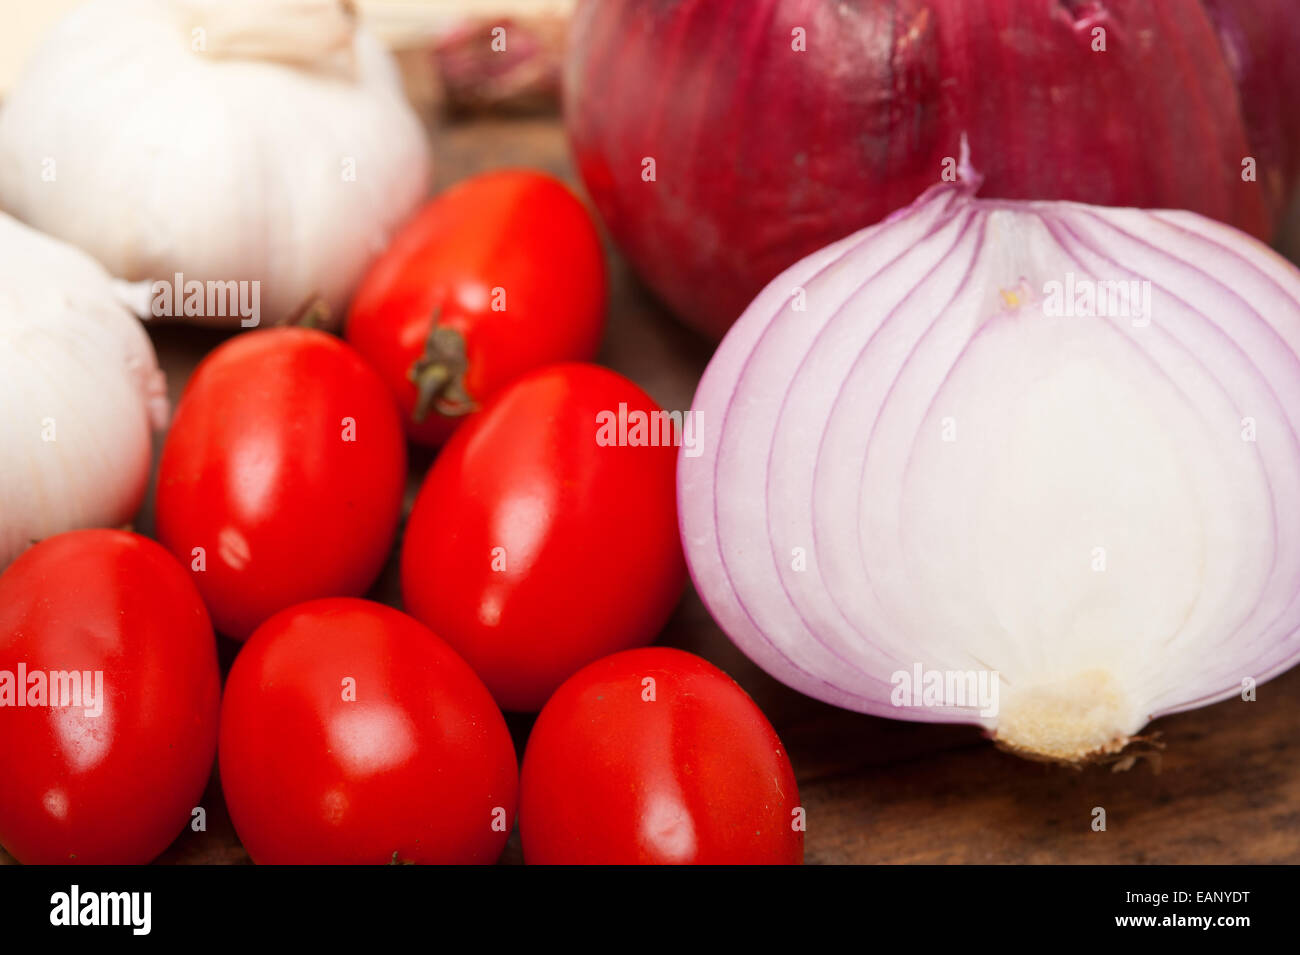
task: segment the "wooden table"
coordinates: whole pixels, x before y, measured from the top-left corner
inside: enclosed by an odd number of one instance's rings
[[[974,728],[900,722],[853,714],[803,697],[770,678],[744,657],[716,627],[693,592],[687,592],[661,641],[701,654],[738,679],[772,721],[791,755],[808,817],[806,860],[815,863],[1300,863],[1300,667],[1259,688],[1256,703],[1231,701],[1159,721],[1153,727],[1167,744],[1158,766],[1146,760],[1121,773],[1100,766],[1078,771],[1025,761],[999,751]],[[671,320],[611,250],[612,298],[609,329],[599,360],[636,380],[668,409],[687,409],[712,347]],[[530,119],[478,119],[445,127],[437,134],[439,188],[485,168],[528,164],[574,180],[565,140],[554,118]],[[161,859],[165,863],[246,863],[214,778],[204,797],[209,826],[207,833],[184,832]],[[196,362],[225,335],[186,328],[157,328],[152,332],[175,399]],[[396,560],[387,567],[372,596],[399,605]],[[416,453],[410,469],[408,507],[432,456]],[[512,716],[508,719],[521,756],[532,718]],[[504,853],[503,862],[522,862],[517,830]],[[1092,831],[1093,809],[1106,808],[1107,831]],[[236,648],[222,637],[222,665],[227,668]],[[141,517],[139,530],[151,532],[152,500]]]

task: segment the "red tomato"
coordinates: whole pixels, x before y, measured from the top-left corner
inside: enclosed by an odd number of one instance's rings
[[[281,612],[261,626],[237,657],[228,679],[221,713],[220,766],[222,785],[235,828],[253,860],[265,864],[330,863],[490,863],[499,856],[513,825],[517,795],[517,758],[504,719],[483,684],[455,652],[421,624],[397,610],[364,600],[341,598],[309,602]]]
[[[408,435],[421,444],[440,445],[468,412],[525,372],[553,362],[594,359],[602,333],[606,300],[605,262],[597,230],[587,209],[561,182],[548,175],[526,169],[484,173],[461,182],[432,200],[399,234],[364,279],[352,303],[345,335],[382,375],[401,406]]]
[[[355,351],[333,336],[308,328],[279,328],[239,335],[214,350],[196,370],[180,401],[162,453],[156,503],[157,537],[191,570],[219,631],[241,641],[276,611],[311,598],[362,595],[380,573],[395,535],[405,484],[405,446],[398,415],[382,382]]]
[[[220,686],[214,635],[200,596],[183,568],[160,545],[135,534],[111,530],[82,530],[56,535],[26,550],[0,577],[0,843],[21,863],[144,864],[160,854],[188,823],[209,778],[216,745]],[[80,672],[80,693],[71,677],[50,679],[49,671]]]
[[[564,683],[541,712],[528,741],[521,782],[520,821],[525,861],[531,864],[797,864],[803,861],[803,833],[795,776],[777,734],[752,700],[729,676],[706,661],[682,650],[657,647],[621,652],[589,665]]]
[[[464,656],[506,710],[537,711],[560,683],[583,665],[609,653],[650,643],[665,623],[684,587],[685,569],[677,528],[674,476],[676,452],[673,446],[608,446],[597,442],[599,415],[616,415],[623,404],[629,416],[660,410],[633,382],[596,365],[568,364],[535,371],[503,391],[483,413],[457,432],[435,461],[418,496],[408,524],[401,559],[402,589],[407,610],[430,626]]]

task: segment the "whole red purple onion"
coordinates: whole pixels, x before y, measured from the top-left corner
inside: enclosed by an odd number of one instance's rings
[[[582,178],[617,243],[646,282],[687,322],[719,338],[764,284],[796,260],[912,201],[942,175],[966,133],[988,197],[1078,200],[1094,204],[1195,210],[1266,239],[1272,236],[1296,175],[1298,58],[1286,59],[1300,35],[1300,16],[1288,0],[733,0],[582,0],[573,24],[565,80],[567,125]],[[1243,160],[1257,161],[1256,181],[1243,181]]]

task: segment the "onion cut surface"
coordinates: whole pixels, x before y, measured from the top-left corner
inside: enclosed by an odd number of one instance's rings
[[[1244,233],[1193,213],[976,198],[978,178],[963,160],[963,181],[935,186],[903,211],[806,257],[774,280],[747,309],[713,356],[694,401],[702,453],[680,457],[677,491],[684,547],[697,589],[721,628],[768,673],[807,695],[861,712],[902,719],[979,723],[1004,747],[1038,758],[1070,763],[1119,751],[1153,718],[1225,699],[1290,667],[1300,655],[1300,358],[1300,271]],[[996,698],[948,695],[937,705],[917,705],[902,675],[989,675]],[[1134,291],[1125,304],[1112,282]]]

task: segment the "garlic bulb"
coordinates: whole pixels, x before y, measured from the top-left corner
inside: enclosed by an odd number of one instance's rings
[[[69,529],[126,524],[138,509],[147,485],[151,455],[151,429],[162,429],[168,414],[165,382],[149,340],[139,322],[119,303],[113,279],[88,256],[0,214],[0,571],[32,542]]]
[[[0,206],[32,225],[91,253],[118,278],[154,282],[150,313],[226,326],[276,322],[312,299],[325,299],[336,322],[368,263],[428,190],[431,168],[427,136],[404,95],[394,61],[377,40],[357,26],[343,0],[98,0],[76,9],[54,27],[0,108]]]

